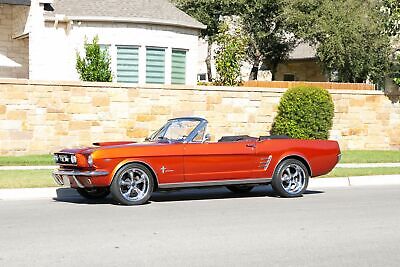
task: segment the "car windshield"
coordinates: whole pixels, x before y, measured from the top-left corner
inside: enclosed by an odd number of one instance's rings
[[[158,141],[177,142],[181,142],[185,141],[188,136],[199,126],[200,122],[199,120],[183,119],[178,119],[174,120],[170,120],[162,127],[157,131],[150,136],[147,140],[152,141]]]

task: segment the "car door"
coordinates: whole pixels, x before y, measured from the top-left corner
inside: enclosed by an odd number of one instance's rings
[[[250,140],[248,141],[228,142],[206,143],[191,143],[185,144],[184,151],[184,172],[185,182],[201,182],[223,180],[250,179],[254,177],[254,173],[258,165],[255,157],[256,145],[255,141]]]

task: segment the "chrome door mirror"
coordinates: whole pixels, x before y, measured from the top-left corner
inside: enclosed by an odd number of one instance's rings
[[[210,134],[206,134],[204,138],[203,144],[205,142],[209,142],[211,139],[211,135]]]

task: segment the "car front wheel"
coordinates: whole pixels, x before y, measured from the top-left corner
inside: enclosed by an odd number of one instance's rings
[[[287,159],[280,163],[275,170],[271,184],[274,190],[279,196],[284,197],[298,197],[302,195],[306,191],[308,184],[309,178],[309,174],[307,169],[305,165],[300,161],[296,159]]]
[[[111,193],[114,199],[118,202],[125,205],[140,205],[146,203],[150,197],[153,191],[154,186],[154,182],[152,173],[144,166],[140,164],[135,163],[131,163],[126,165],[119,169],[114,177],[113,181],[111,185]]]

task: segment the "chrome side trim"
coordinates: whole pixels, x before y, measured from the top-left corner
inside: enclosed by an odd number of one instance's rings
[[[53,170],[53,175],[61,175],[74,176],[104,176],[109,174],[109,172],[105,171],[85,171],[67,170],[55,170],[54,172]]]
[[[198,187],[217,186],[230,185],[251,184],[262,184],[271,182],[273,180],[270,178],[248,178],[250,179],[230,180],[213,181],[195,182],[170,183],[160,184],[159,183],[159,188],[162,189],[178,188],[193,187]]]

